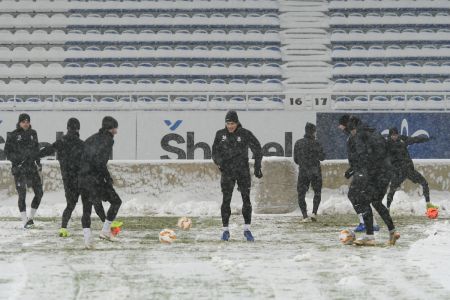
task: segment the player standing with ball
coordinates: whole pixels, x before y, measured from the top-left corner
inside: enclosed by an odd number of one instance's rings
[[[109,202],[110,204],[103,227],[100,233],[100,238],[112,241],[114,236],[111,232],[111,228],[122,203],[120,198],[113,187],[113,180],[107,168],[107,163],[111,156],[114,142],[114,137],[117,133],[118,123],[113,117],[107,116],[102,119],[102,127],[98,132],[87,139],[84,144],[84,149],[82,154],[78,181],[83,203],[83,209],[82,224],[85,243],[85,247],[90,250],[93,246],[91,240],[91,213],[93,204],[100,205],[101,201]],[[122,225],[118,223],[116,226]]]

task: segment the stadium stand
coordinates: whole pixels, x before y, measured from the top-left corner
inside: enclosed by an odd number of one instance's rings
[[[331,101],[330,109],[377,109],[387,105],[393,109],[444,109],[448,107],[450,84],[450,5],[450,1],[370,0],[174,0],[139,1],[127,0],[82,1],[74,0],[51,1],[2,0],[0,4],[0,86],[2,90],[0,109],[18,109],[23,107],[61,109],[179,109],[223,109],[231,107],[242,109],[285,109],[286,94],[328,94]],[[43,95],[67,93],[67,97],[51,97],[43,102]],[[15,100],[9,100],[8,95],[16,95]]]

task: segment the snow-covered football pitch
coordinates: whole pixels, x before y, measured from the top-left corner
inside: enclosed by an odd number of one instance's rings
[[[68,238],[57,237],[60,218],[38,218],[36,229],[22,230],[18,218],[0,217],[0,299],[228,299],[450,299],[450,225],[446,219],[430,220],[423,216],[396,216],[394,219],[402,236],[395,247],[361,247],[341,245],[338,239],[339,230],[352,227],[356,222],[355,215],[321,215],[317,223],[302,224],[298,215],[255,215],[252,227],[256,242],[252,243],[244,241],[241,216],[233,214],[231,222],[231,242],[220,242],[221,218],[214,216],[194,217],[191,231],[181,231],[176,227],[177,217],[124,217],[123,231],[116,242],[108,242],[95,238],[95,250],[84,250],[79,218],[74,219],[69,226],[72,235]],[[177,239],[172,245],[158,243],[158,232],[164,228],[176,228]],[[389,233],[378,218],[381,228],[376,237],[380,244],[386,242]],[[100,229],[101,223],[95,217],[93,227],[96,238]]]

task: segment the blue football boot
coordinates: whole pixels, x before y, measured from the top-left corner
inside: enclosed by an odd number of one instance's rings
[[[221,239],[223,241],[228,241],[230,237],[230,233],[227,229],[227,231],[223,231],[223,233]]]
[[[362,232],[366,230],[364,223],[360,223],[356,228],[355,226],[354,232]]]
[[[250,230],[245,230],[244,233],[245,238],[246,236],[247,241],[252,242],[254,241],[254,238]]]

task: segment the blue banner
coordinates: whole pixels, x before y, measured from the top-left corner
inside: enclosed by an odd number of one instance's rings
[[[411,145],[408,149],[412,158],[435,159],[450,159],[450,113],[354,113],[358,118],[384,135],[388,135],[388,128],[396,127],[402,135],[411,136],[426,135],[434,138],[430,141],[425,143]],[[326,154],[327,159],[346,159],[346,144],[347,136],[338,127],[338,120],[345,113],[317,113],[317,136],[323,147]]]

